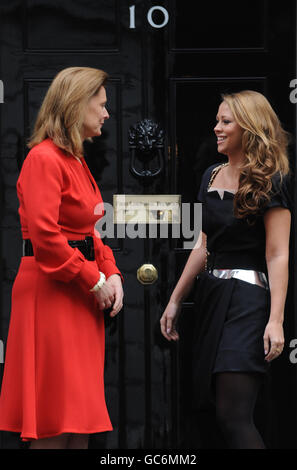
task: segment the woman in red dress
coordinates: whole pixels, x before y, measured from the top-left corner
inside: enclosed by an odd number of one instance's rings
[[[12,306],[0,403],[0,429],[20,433],[22,441],[31,441],[30,448],[87,448],[89,434],[112,430],[104,396],[104,366],[105,338],[103,310],[111,307],[111,316],[115,316],[122,307],[123,296],[121,275],[116,266],[111,248],[104,245],[94,227],[98,219],[98,205],[102,207],[101,194],[83,156],[83,140],[100,135],[102,126],[107,117],[105,83],[108,75],[101,70],[83,67],[72,67],[62,71],[55,77],[42,104],[29,145],[31,149],[24,162],[17,184],[17,192],[20,204],[19,211],[23,240],[23,254],[12,292]]]

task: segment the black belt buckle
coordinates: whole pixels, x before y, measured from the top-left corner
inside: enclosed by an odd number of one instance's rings
[[[68,244],[73,248],[77,247],[85,257],[87,259],[91,261],[95,261],[95,254],[93,237],[88,235],[85,239],[81,240],[68,240]],[[23,242],[22,252],[22,256],[34,256],[33,247],[30,239],[24,239]]]
[[[68,240],[68,244],[72,247],[74,248],[78,248],[85,257],[87,259],[91,261],[95,260],[94,252],[94,248],[93,237],[88,235],[85,239],[81,240]]]

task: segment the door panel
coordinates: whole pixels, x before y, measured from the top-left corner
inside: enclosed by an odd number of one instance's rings
[[[58,52],[68,52],[70,53],[74,51],[83,53],[88,52],[119,52],[120,44],[120,0],[101,0],[99,7],[97,2],[78,0],[71,0],[62,3],[57,0],[50,1],[46,0],[25,0],[24,2],[23,19],[24,17],[23,30],[24,50],[27,52],[35,52],[39,51],[43,53]],[[53,33],[58,34],[58,38],[53,39]]]
[[[221,51],[228,49],[243,51],[247,49],[260,50],[264,50],[265,46],[265,42],[266,22],[268,18],[267,8],[268,0],[263,0],[259,1],[255,0],[250,1],[248,7],[243,10],[236,0],[231,0],[224,4],[209,2],[204,2],[199,5],[199,8],[193,9],[190,5],[185,12],[185,5],[179,1],[174,2],[174,13],[175,29],[172,35],[171,47],[177,52],[192,51],[199,51],[210,52],[214,50]]]
[[[242,10],[238,3],[232,1],[222,7],[219,3],[202,3],[196,10],[189,8],[188,12],[181,1],[172,2],[170,12],[174,20],[169,27],[169,90],[171,167],[170,192],[181,194],[183,202],[194,202],[197,196],[202,175],[205,169],[213,163],[225,161],[225,157],[218,154],[213,131],[217,110],[223,93],[248,89],[256,90],[265,94],[278,114],[286,130],[295,135],[295,108],[289,100],[289,83],[296,73],[295,24],[296,13],[294,2],[289,2],[280,10],[273,2],[249,2],[249,9]],[[294,269],[291,269],[285,325],[287,348],[282,356],[272,368],[270,379],[278,398],[273,398],[269,389],[263,389],[257,409],[256,419],[269,447],[296,446],[294,435],[296,425],[292,423],[282,388],[277,385],[280,376],[285,380],[292,399],[294,393],[293,372],[288,358],[290,351],[288,344],[291,338],[295,337],[296,327],[291,313],[294,308]],[[216,426],[215,417],[210,415],[194,415],[191,403],[191,375],[192,362],[191,345],[193,325],[195,321],[193,296],[184,303],[180,324],[179,365],[180,376],[179,423],[181,445],[192,447],[220,448],[223,442]],[[189,253],[180,245],[176,245],[176,279],[180,275]],[[293,137],[290,153],[291,169],[295,172],[295,141]],[[278,427],[277,420],[282,420],[283,428]],[[295,403],[291,411],[296,415]],[[292,239],[292,253],[295,245]]]

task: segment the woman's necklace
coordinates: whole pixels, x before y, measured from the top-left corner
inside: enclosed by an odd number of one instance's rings
[[[227,166],[228,166],[229,162],[226,162],[213,169],[212,172],[208,185],[207,190],[209,190],[218,172],[223,168]]]

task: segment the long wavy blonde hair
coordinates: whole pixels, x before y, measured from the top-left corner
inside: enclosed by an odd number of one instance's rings
[[[102,70],[88,67],[69,67],[59,72],[52,82],[47,92],[40,109],[37,117],[33,133],[28,143],[28,147],[31,148],[40,143],[46,138],[50,138],[59,147],[74,155],[79,156],[83,155],[83,132],[82,134],[85,107],[89,99],[96,94],[105,83],[108,77],[107,73]]]
[[[223,101],[227,103],[236,121],[244,131],[242,137],[242,145],[243,151],[246,157],[246,162],[241,169],[239,181],[239,188],[234,199],[234,215],[239,218],[244,218],[251,215],[256,215],[269,202],[272,185],[271,179],[274,174],[279,173],[281,180],[285,174],[289,174],[289,164],[287,151],[289,134],[283,129],[277,116],[267,99],[261,93],[254,91],[246,90],[240,92],[222,95]]]

